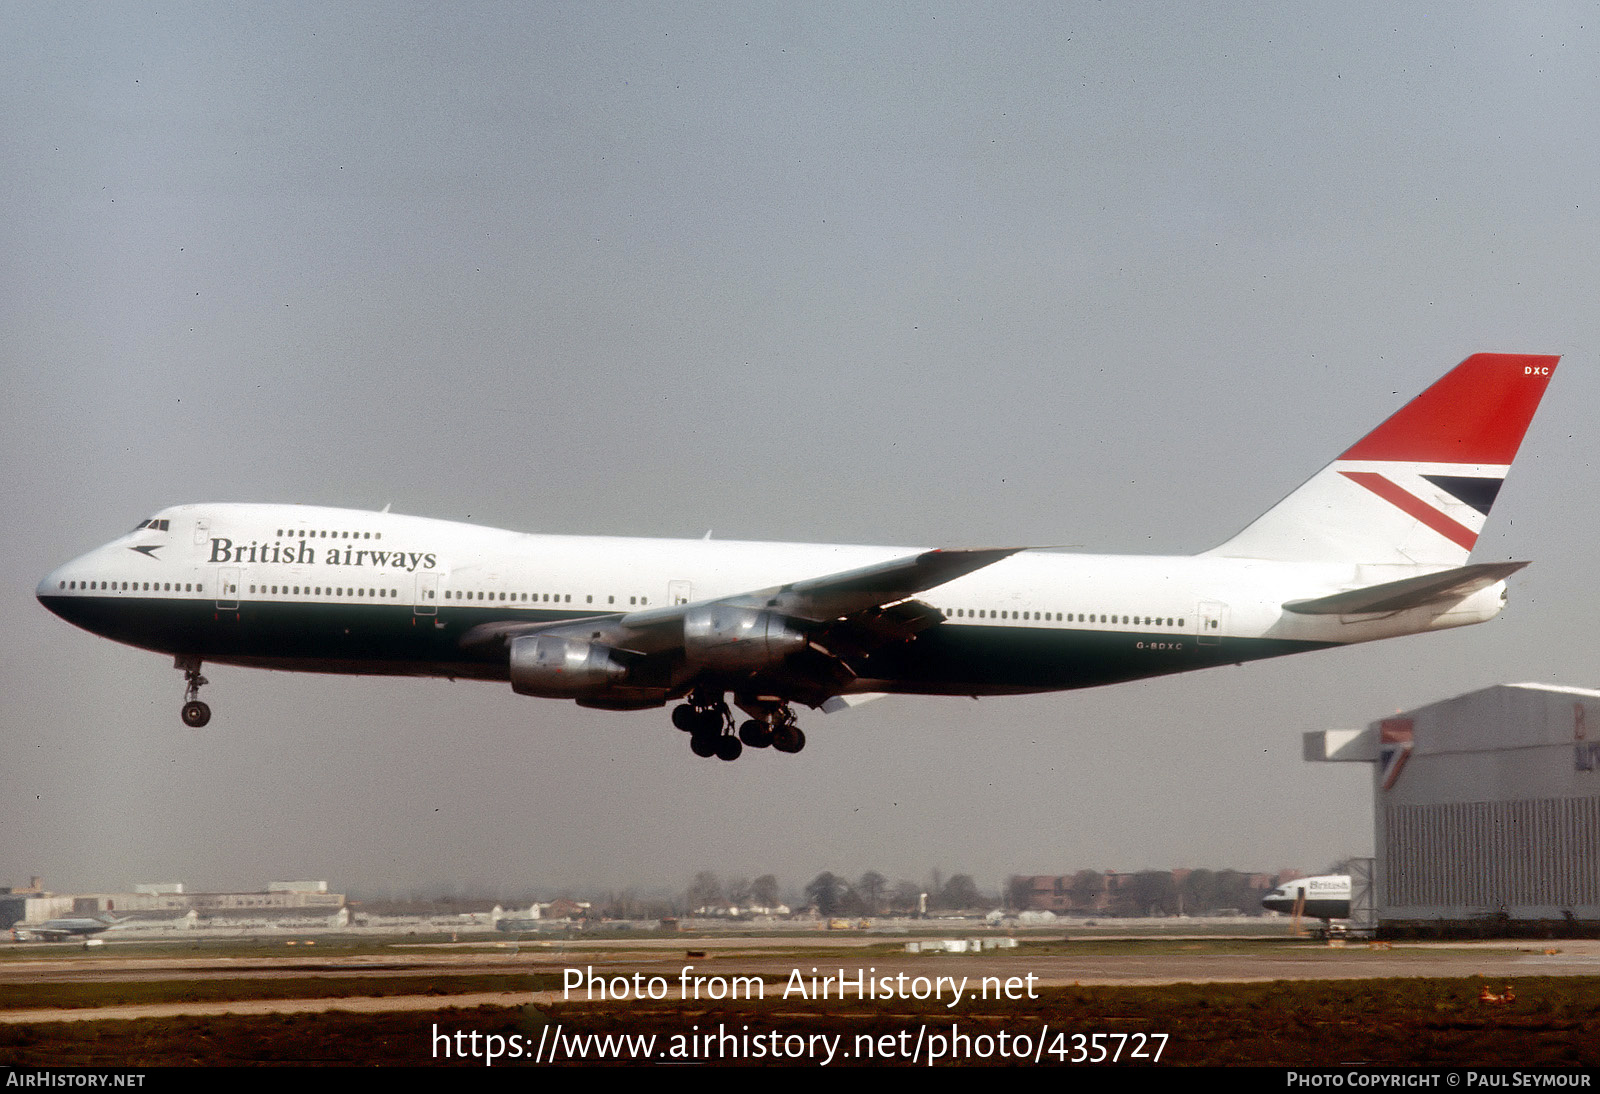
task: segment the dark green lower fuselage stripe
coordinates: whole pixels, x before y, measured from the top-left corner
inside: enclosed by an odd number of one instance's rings
[[[211,600],[75,596],[41,597],[49,610],[85,630],[136,647],[210,662],[328,673],[444,676],[507,680],[507,657],[504,647],[495,643],[463,649],[461,635],[479,624],[508,622],[551,623],[594,615],[570,610],[507,610],[502,607],[440,607],[436,615],[420,615],[404,604],[241,601],[237,608],[220,608]],[[1057,626],[964,625],[948,623],[930,628],[909,641],[876,652],[851,664],[860,679],[874,681],[875,689],[930,694],[959,694],[1044,691],[1082,688],[1324,648],[1335,643],[1227,637],[1201,643],[1193,634],[1079,629]]]

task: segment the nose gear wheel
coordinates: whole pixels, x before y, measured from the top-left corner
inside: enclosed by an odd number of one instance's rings
[[[181,717],[184,724],[191,728],[201,728],[209,723],[211,716],[210,706],[199,699],[199,689],[209,682],[201,673],[201,662],[196,658],[177,657],[174,665],[184,672],[186,682],[185,701],[181,710]]]

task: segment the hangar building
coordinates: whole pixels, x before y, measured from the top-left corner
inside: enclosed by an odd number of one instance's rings
[[[1304,741],[1307,760],[1368,762],[1373,766],[1376,859],[1372,877],[1378,930],[1383,934],[1448,933],[1600,934],[1600,691],[1538,684],[1510,684],[1491,687],[1376,721],[1363,730],[1307,733]]]

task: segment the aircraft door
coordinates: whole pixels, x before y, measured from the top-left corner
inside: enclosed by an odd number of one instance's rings
[[[668,602],[672,605],[682,605],[690,603],[692,599],[692,582],[688,580],[670,580],[668,590]]]
[[[416,574],[416,596],[414,604],[414,614],[421,616],[432,616],[437,614],[437,591],[439,574],[430,572]]]
[[[1196,615],[1197,621],[1197,644],[1204,646],[1219,645],[1222,633],[1226,628],[1228,608],[1224,603],[1212,601],[1201,601],[1197,607]]]
[[[238,610],[238,589],[240,570],[236,567],[219,567],[218,572],[218,587],[216,605],[217,609],[233,611]]]

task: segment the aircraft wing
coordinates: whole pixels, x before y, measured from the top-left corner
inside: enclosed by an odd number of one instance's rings
[[[618,622],[631,636],[629,648],[651,653],[664,639],[670,646],[674,632],[681,636],[683,623],[690,613],[716,607],[768,610],[789,619],[815,624],[855,617],[874,622],[910,624],[912,633],[938,621],[938,614],[926,606],[909,603],[916,594],[979,570],[1027,548],[1000,548],[936,549],[870,566],[717,599],[650,609],[626,614]]]
[[[855,677],[851,664],[882,645],[907,640],[942,621],[940,611],[914,598],[917,594],[998,562],[1027,548],[933,549],[861,568],[714,599],[551,623],[505,620],[476,625],[462,636],[463,646],[511,645],[532,635],[606,647],[628,663],[631,686],[670,692],[685,686],[701,672],[738,676],[760,675],[814,705],[842,692]]]
[[[856,616],[863,625],[916,631],[939,620],[936,612],[911,600],[916,594],[978,570],[1027,549],[1025,547],[936,549],[870,566],[717,599],[550,623],[511,620],[481,624],[470,629],[461,639],[463,646],[476,646],[530,634],[572,630],[602,631],[609,639],[623,638],[624,647],[637,653],[652,653],[671,648],[689,612],[720,606],[769,610],[792,619],[816,623]]]
[[[1483,563],[1454,568],[1431,574],[1384,583],[1312,599],[1289,601],[1282,605],[1286,610],[1300,614],[1319,615],[1348,615],[1374,613],[1391,613],[1418,607],[1454,602],[1504,579],[1529,564],[1525,561],[1499,563]]]

